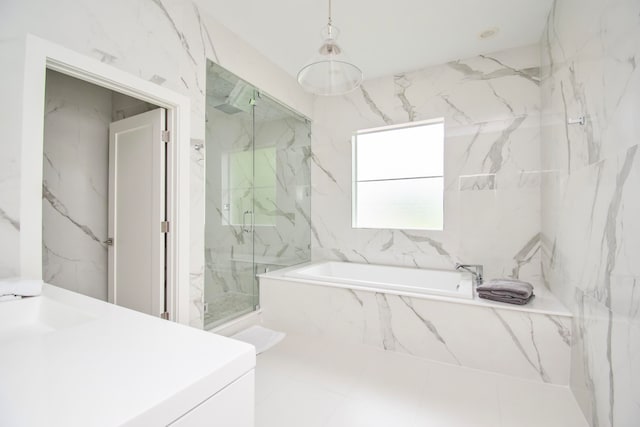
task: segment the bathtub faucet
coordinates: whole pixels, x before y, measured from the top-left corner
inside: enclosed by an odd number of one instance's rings
[[[455,267],[456,271],[461,269],[466,271],[472,274],[477,287],[483,283],[483,265],[470,265],[461,264],[457,263]]]

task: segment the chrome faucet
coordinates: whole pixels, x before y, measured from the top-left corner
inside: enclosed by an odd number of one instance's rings
[[[483,283],[483,265],[473,265],[469,264],[467,265],[458,263],[455,265],[455,269],[458,270],[462,269],[472,274],[477,287]]]

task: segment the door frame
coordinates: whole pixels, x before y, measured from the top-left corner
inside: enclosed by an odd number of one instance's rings
[[[23,277],[42,278],[42,198],[44,107],[46,70],[50,69],[87,82],[154,104],[167,110],[167,128],[171,133],[171,139],[167,151],[167,200],[167,220],[171,223],[167,239],[167,305],[170,320],[189,325],[189,295],[190,291],[189,270],[189,238],[190,120],[190,101],[188,97],[61,46],[28,34],[25,40],[21,165],[20,224],[20,272]]]

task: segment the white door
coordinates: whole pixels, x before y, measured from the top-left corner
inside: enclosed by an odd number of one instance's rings
[[[109,248],[108,291],[109,302],[159,317],[165,310],[165,238],[161,226],[165,218],[165,167],[166,153],[161,131],[165,130],[166,111],[161,108],[115,122],[110,124],[109,159],[109,237],[114,240]]]

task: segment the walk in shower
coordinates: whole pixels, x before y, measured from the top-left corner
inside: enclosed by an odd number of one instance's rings
[[[205,329],[211,329],[259,308],[259,299],[257,274],[310,260],[310,165],[311,145],[309,120],[288,108],[223,68],[209,61],[207,65],[206,128],[206,160],[205,285]]]

